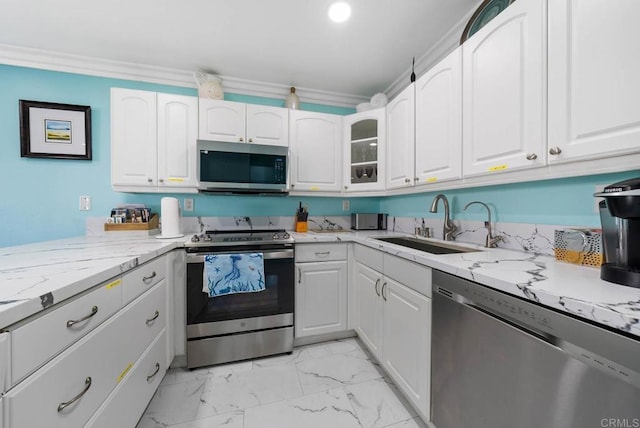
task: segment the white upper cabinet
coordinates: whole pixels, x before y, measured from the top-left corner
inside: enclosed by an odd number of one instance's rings
[[[461,52],[462,48],[458,48],[416,81],[416,121],[415,166],[416,184],[427,184],[462,178],[462,63]]]
[[[197,187],[197,174],[196,169],[197,149],[196,145],[197,137],[198,97],[171,95],[158,92],[157,96],[158,128],[157,138],[158,154],[158,178],[159,186],[180,188],[185,187]]]
[[[289,147],[289,140],[288,119],[289,121],[288,109],[276,107],[248,104],[246,112],[246,138],[249,143],[254,143]]]
[[[111,88],[111,181],[113,186],[139,186],[152,188],[157,186],[157,134],[156,93],[152,92],[115,88]]]
[[[383,190],[385,185],[385,177],[384,159],[386,134],[385,119],[385,108],[357,113],[344,117],[344,157],[345,161],[344,178],[344,191]]]
[[[549,2],[549,54],[548,63],[549,107],[549,163],[562,162],[621,154],[640,151],[640,58],[637,45],[640,34],[637,18],[640,14],[640,2],[628,0],[610,0],[606,2],[595,0],[554,0]]]
[[[463,172],[465,177],[499,171],[541,166],[546,163],[545,109],[546,1],[536,0],[519,0],[510,5],[463,44]]]
[[[387,119],[386,184],[387,189],[406,187],[414,185],[414,168],[415,120],[414,114],[415,108],[415,96],[414,83],[406,88],[387,105]]]
[[[199,139],[229,142],[243,142],[284,146],[288,146],[288,109],[279,107],[256,105],[220,100],[199,98]]]
[[[290,132],[291,152],[290,161],[291,183],[291,190],[298,191],[340,191],[342,184],[341,174],[342,166],[342,117],[337,115],[295,110],[290,110]]]
[[[183,192],[187,188],[195,190],[197,184],[196,169],[197,109],[197,98],[193,97],[119,88],[111,88],[111,180],[115,190],[132,191],[170,191],[174,188]]]

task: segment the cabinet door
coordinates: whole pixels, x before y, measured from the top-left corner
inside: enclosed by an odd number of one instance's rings
[[[397,385],[411,401],[424,419],[428,420],[430,413],[430,348],[431,316],[431,300],[401,284],[385,277],[382,291],[384,302],[383,364]]]
[[[376,271],[357,262],[355,265],[355,329],[360,339],[376,357],[381,358],[382,340],[382,321],[383,301],[381,297],[382,275]]]
[[[292,190],[309,191],[340,191],[342,184],[341,176],[342,158],[341,132],[342,128],[342,117],[335,115],[294,110],[290,110],[290,133],[291,155],[290,159],[291,183]]]
[[[347,330],[347,261],[335,262],[298,263],[297,267],[295,319],[295,336],[299,337],[343,331]]]
[[[199,98],[199,139],[232,142],[245,142],[245,130],[246,104],[221,100]]]
[[[386,185],[388,189],[405,187],[414,185],[414,169],[415,119],[414,115],[415,107],[415,93],[414,84],[411,84],[387,105],[387,123],[386,178]]]
[[[288,109],[284,108],[248,104],[246,107],[246,136],[249,143],[253,143],[280,146],[288,147],[289,143],[289,118]]]
[[[157,187],[157,140],[156,93],[152,92],[115,88],[111,88],[111,182],[113,186],[136,186]]]
[[[158,93],[157,97],[158,131],[157,139],[158,151],[158,182],[160,187],[197,187],[196,166],[196,142],[198,134],[198,97],[192,97]]]
[[[426,184],[461,178],[462,174],[462,67],[461,48],[458,48],[419,79],[416,83],[416,127],[415,164],[416,184]]]
[[[344,173],[344,191],[383,190],[385,185],[385,165],[384,160],[386,136],[386,112],[384,108],[352,114],[344,118]]]
[[[544,81],[546,40],[545,34],[545,14],[546,2],[538,0],[519,0],[509,6],[463,44],[463,176],[471,176],[507,170],[543,166],[546,161],[546,144],[544,99],[545,93]]]
[[[612,0],[606,2],[606,12],[602,10],[604,4],[596,0],[555,0],[549,2],[549,50],[548,69],[549,99],[549,163],[622,154],[640,151],[640,109],[637,104],[640,97],[640,58],[637,54],[637,42],[640,37],[640,28],[637,24],[637,18],[640,14],[640,1]]]

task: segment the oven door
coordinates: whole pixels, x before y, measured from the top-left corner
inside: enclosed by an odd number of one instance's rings
[[[294,295],[294,248],[258,249],[245,247],[221,247],[203,252],[187,254],[187,338],[205,337],[251,330],[288,326],[293,325]],[[260,292],[232,294],[214,297],[203,291],[204,256],[210,254],[222,254],[254,253],[259,252],[264,254],[265,290]]]

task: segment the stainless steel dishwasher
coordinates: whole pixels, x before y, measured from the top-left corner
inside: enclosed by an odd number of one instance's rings
[[[640,341],[633,338],[466,280],[433,270],[432,374],[432,420],[437,428],[569,428],[640,427]]]

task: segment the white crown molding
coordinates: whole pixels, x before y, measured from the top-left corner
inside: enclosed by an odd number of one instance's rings
[[[415,72],[418,79],[421,76],[459,46],[462,33],[469,20],[481,2],[480,0],[476,6],[456,24],[442,37],[423,55],[416,59],[415,68]],[[385,94],[390,100],[408,86],[410,82],[407,77],[411,72],[411,68],[409,68],[399,77],[385,90]]]
[[[85,56],[0,44],[0,63],[9,65],[111,78],[130,80],[190,88],[197,88],[192,71],[182,70]],[[290,86],[286,85],[242,79],[226,76],[220,76],[223,80],[223,89],[227,92],[236,94],[280,99],[284,99],[289,92]],[[311,103],[341,107],[353,108],[359,103],[369,101],[369,97],[296,87],[296,92],[305,103]]]

